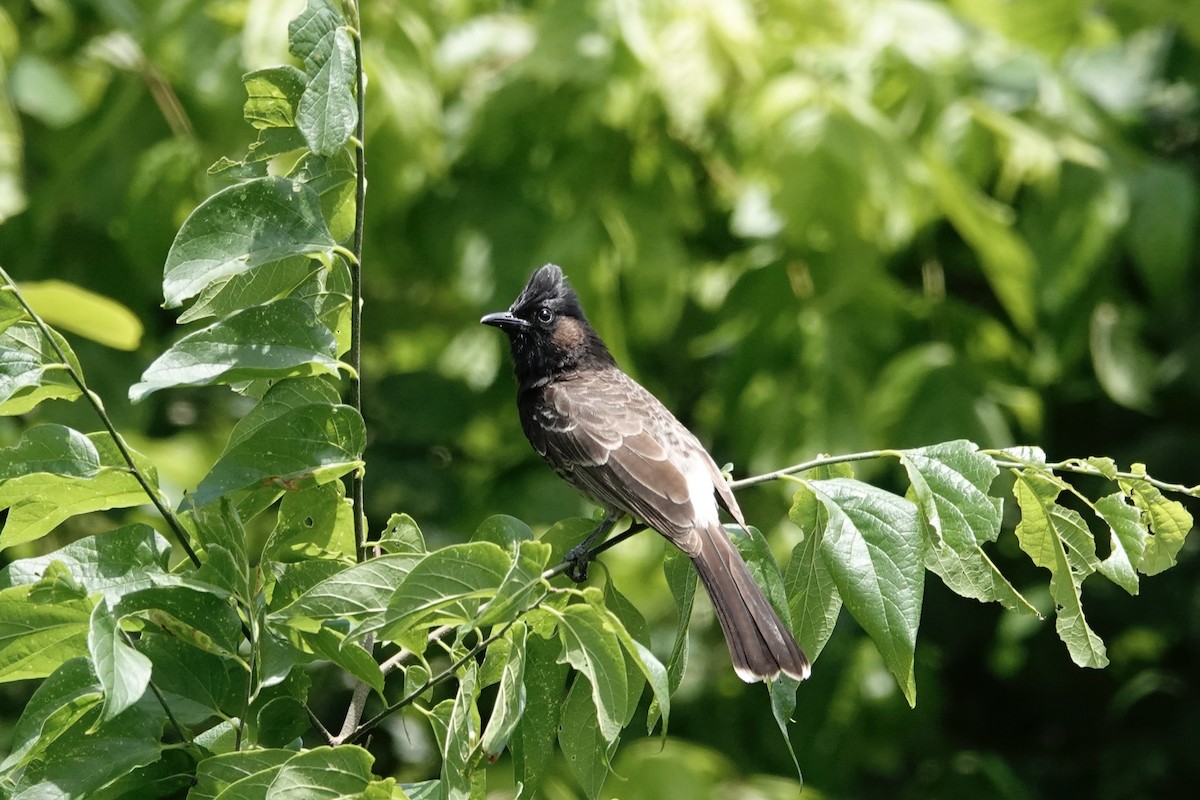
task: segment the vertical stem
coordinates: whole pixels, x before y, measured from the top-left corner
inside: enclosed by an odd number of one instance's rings
[[[361,363],[362,266],[365,213],[366,180],[365,175],[365,76],[362,53],[361,16],[357,2],[349,2],[349,8],[353,17],[356,76],[357,119],[355,137],[356,178],[355,219],[352,245],[355,261],[349,265],[351,274],[351,340],[348,359],[355,372],[350,389],[350,404],[362,415]],[[362,472],[356,472],[350,479],[351,498],[354,510],[354,532],[357,560],[362,561],[367,557],[364,549],[365,533],[364,481]]]

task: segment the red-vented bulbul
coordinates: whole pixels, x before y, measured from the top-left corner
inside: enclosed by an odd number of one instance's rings
[[[557,266],[549,264],[538,269],[508,311],[485,315],[480,322],[501,328],[508,336],[518,384],[518,406],[522,427],[532,446],[564,480],[607,512],[604,522],[572,555],[586,564],[587,547],[627,513],[658,531],[690,556],[715,608],[738,676],[746,682],[777,677],[781,672],[801,680],[809,676],[809,662],[749,571],[718,519],[718,504],[745,528],[741,509],[715,463],[694,435],[678,421],[662,403],[619,369],[609,350],[585,318],[576,295]]]

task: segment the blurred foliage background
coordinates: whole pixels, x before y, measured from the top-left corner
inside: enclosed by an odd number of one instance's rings
[[[1097,454],[1146,463],[1156,477],[1193,484],[1200,441],[1200,300],[1196,264],[1200,154],[1200,6],[1198,0],[706,0],[370,1],[363,8],[368,86],[365,407],[369,431],[367,509],[376,529],[392,511],[412,513],[435,544],[465,539],[487,515],[506,512],[539,526],[588,510],[533,454],[520,434],[502,336],[475,324],[482,313],[507,306],[535,265],[562,264],[622,365],[668,404],[742,477],[818,455],[970,438],[984,446],[1039,443],[1053,459]],[[301,0],[3,0],[0,4],[0,261],[19,281],[66,280],[124,303],[147,327],[133,353],[74,340],[89,377],[124,430],[182,493],[215,458],[242,406],[223,390],[164,393],[131,408],[126,387],[180,330],[160,307],[162,262],[179,223],[217,184],[204,169],[221,156],[239,157],[253,133],[240,117],[243,72],[286,60],[286,26]],[[1108,642],[1112,665],[1101,673],[1074,668],[1050,626],[957,598],[930,579],[918,653],[918,705],[910,712],[868,641],[850,623],[840,626],[800,694],[793,735],[811,797],[1190,797],[1200,773],[1193,746],[1200,731],[1200,567],[1193,542],[1173,571],[1145,581],[1136,600],[1097,580],[1084,594],[1091,624]],[[696,625],[694,659],[675,706],[669,746],[637,742],[622,752],[605,795],[632,798],[792,796],[790,761],[775,731],[765,693],[736,681],[715,626]],[[605,557],[619,586],[647,616],[666,649],[675,623],[654,537],[645,534]],[[784,558],[799,534],[786,520],[787,487],[771,485],[742,492],[741,505]],[[395,770],[422,773],[420,741],[396,733]],[[0,748],[30,686],[0,694]],[[93,429],[85,409],[49,403],[38,417]],[[1019,588],[1024,578],[1008,534],[995,555]],[[866,467],[859,474],[888,486],[895,475]],[[19,435],[1,420],[0,445]],[[88,532],[86,517],[60,535]]]

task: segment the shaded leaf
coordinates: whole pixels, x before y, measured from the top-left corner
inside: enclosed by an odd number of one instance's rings
[[[563,647],[559,660],[569,664],[586,677],[591,687],[591,697],[600,733],[606,743],[615,742],[622,728],[627,699],[628,675],[620,641],[615,631],[613,620],[597,599],[594,603],[571,604],[557,614],[559,622],[559,637]],[[589,588],[586,593],[599,592]]]

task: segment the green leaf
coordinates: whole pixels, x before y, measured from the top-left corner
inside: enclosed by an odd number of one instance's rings
[[[256,129],[295,127],[296,109],[306,86],[306,76],[302,71],[288,64],[251,71],[242,78],[248,96],[243,108],[243,118]]]
[[[82,472],[92,464],[90,453],[70,466],[67,474],[61,475],[43,472],[33,473],[10,479],[0,484],[0,509],[9,508],[9,514],[0,537],[0,549],[39,538],[49,532],[70,517],[90,512],[141,505],[149,502],[145,491],[127,467],[125,461],[108,433],[95,433],[86,435],[99,457],[101,467],[89,473]],[[135,452],[135,463],[152,486],[157,484],[157,471]]]
[[[384,689],[384,676],[372,655],[358,641],[356,637],[350,637],[326,624],[315,632],[300,630],[294,627],[288,627],[283,630],[298,649],[336,664],[364,683],[382,696]]]
[[[688,634],[698,575],[689,558],[679,548],[669,548],[664,556],[663,569],[667,583],[676,603],[677,619],[676,635],[667,667],[669,689],[672,694],[678,689],[686,669],[688,658]]]
[[[803,486],[794,495],[788,518],[803,532],[803,539],[793,550],[783,579],[797,641],[812,662],[816,661],[832,633],[842,607],[842,600],[822,553],[822,534],[828,522],[828,515],[814,492]]]
[[[174,714],[184,724],[199,724],[208,716],[216,714],[227,720],[242,713],[248,672],[234,661],[198,649],[172,636],[148,630],[142,632],[136,644],[138,651],[147,657],[153,666],[153,679],[157,688],[166,696]]]
[[[374,759],[369,752],[357,746],[342,745],[337,747],[322,747],[299,753],[286,761],[269,786],[266,796],[273,800],[330,800],[355,797],[365,789],[372,779],[371,769]]]
[[[996,540],[1000,531],[1002,501],[987,494],[999,470],[991,458],[978,452],[978,447],[972,442],[959,440],[900,452],[900,459],[908,475],[926,534],[925,566],[942,578],[949,588],[962,596],[986,602],[999,602],[1009,610],[1036,613],[1032,606],[1006,579],[983,549],[983,545]]]
[[[32,308],[52,327],[74,333],[97,343],[123,351],[132,351],[138,348],[143,332],[143,325],[131,310],[116,301],[71,283],[59,280],[49,280],[40,282],[21,282],[20,291]]]
[[[120,629],[119,621],[109,609],[106,603],[100,602],[92,611],[88,633],[88,646],[93,668],[104,691],[104,702],[100,722],[108,722],[137,702],[148,687],[152,668],[150,660],[127,643]]]
[[[428,554],[412,569],[396,589],[380,625],[382,638],[393,641],[417,627],[453,624],[474,620],[479,612],[480,600],[490,599],[501,585],[513,564],[512,559],[498,546],[489,542],[474,542],[449,546]]]
[[[344,22],[343,16],[335,3],[330,0],[308,0],[305,10],[290,22],[288,28],[289,51],[304,62],[306,72],[311,75],[317,72],[335,47],[333,41],[335,32]]]
[[[623,726],[623,719],[626,708],[628,680],[622,646],[615,630],[615,620],[599,605],[598,590],[593,589],[584,590],[591,602],[570,605],[558,613],[560,640],[563,646],[560,661],[568,663],[587,678],[592,688],[592,697],[601,736],[608,743],[615,742]]]
[[[1109,579],[1132,595],[1137,595],[1139,590],[1138,569],[1142,563],[1150,534],[1142,523],[1139,509],[1128,503],[1125,494],[1118,492],[1098,499],[1094,504],[1095,510],[1109,527],[1110,535],[1110,554],[1099,565],[1098,570]]]
[[[14,797],[31,798],[95,798],[99,790],[137,768],[158,761],[163,749],[161,739],[164,719],[158,705],[146,707],[137,706],[103,724],[98,723],[99,709],[94,707],[76,718],[25,767],[11,788]]]
[[[520,542],[516,557],[494,595],[480,612],[475,624],[482,627],[503,623],[514,617],[526,608],[534,595],[540,592],[544,593],[544,584],[540,576],[546,568],[551,549],[550,545],[539,541],[528,540]]]
[[[300,737],[310,729],[312,725],[303,704],[298,698],[284,695],[265,700],[257,699],[249,715],[253,722],[252,728],[254,741],[265,747],[278,747],[295,746],[299,744]]]
[[[246,540],[247,534],[236,511],[226,499],[186,513],[185,518],[195,530],[195,539],[205,551],[205,563],[196,577],[229,591],[247,605],[252,601],[251,574]]]
[[[27,318],[24,308],[18,300],[16,294],[16,287],[9,284],[2,284],[0,288],[0,332],[2,332],[14,323]]]
[[[896,678],[910,705],[915,705],[914,653],[923,595],[924,565],[924,542],[919,529],[918,511],[913,503],[890,493],[855,480],[837,478],[807,482],[829,515],[821,532],[821,554],[846,607],[872,638],[885,663]]]
[[[345,497],[342,483],[335,481],[301,491],[285,493],[280,505],[277,524],[268,539],[263,552],[263,558],[281,562],[292,562],[312,558],[354,559],[353,507]]]
[[[319,375],[337,375],[342,364],[336,359],[336,340],[327,327],[318,320],[311,306],[298,298],[283,298],[264,305],[247,308],[227,318],[186,336],[157,358],[144,372],[141,380],[129,389],[131,402],[138,402],[153,392],[172,387],[229,384],[264,378],[278,379]]]
[[[321,212],[320,199],[311,188],[284,178],[264,177],[235,185],[214,194],[195,209],[181,227],[169,251],[164,269],[165,307],[176,307],[217,281],[290,256],[306,254],[330,254],[334,244]]]
[[[304,156],[291,173],[292,178],[303,181],[315,190],[321,197],[323,211],[334,239],[340,242],[346,240],[353,232],[355,221],[357,181],[356,166],[350,150],[341,147],[329,158],[310,153]]]
[[[45,677],[53,672],[66,661],[87,653],[87,635],[93,602],[86,599],[58,602],[51,605],[35,604],[30,599],[32,585],[24,585],[0,590],[0,682]]]
[[[0,415],[8,416],[25,414],[44,401],[52,399],[74,400],[81,394],[80,389],[70,377],[58,356],[35,323],[31,321],[18,321],[0,331]],[[52,330],[51,334],[80,374],[78,363],[68,343]]]
[[[130,616],[149,622],[194,647],[225,658],[239,660],[238,650],[243,638],[242,625],[239,617],[227,599],[214,587],[194,586],[155,587],[124,595],[111,612],[119,620]]]
[[[67,731],[86,713],[98,706],[102,700],[102,690],[86,658],[78,657],[65,662],[39,685],[26,705],[12,730],[12,751],[0,765],[0,773],[7,773],[32,761],[60,736]]]
[[[393,514],[389,519],[380,537],[378,544],[385,551],[389,553],[411,553],[422,554],[426,553],[427,549],[423,535],[417,523],[407,514]]]
[[[470,763],[472,753],[479,740],[479,717],[476,705],[478,695],[476,662],[468,660],[461,671],[459,678],[459,684],[447,722],[442,753],[443,758],[440,777],[444,797],[448,800],[472,800],[476,796],[473,790],[473,770]]]
[[[127,593],[159,585],[177,585],[184,582],[183,577],[169,574],[170,544],[149,526],[137,523],[104,533],[81,538],[48,555],[14,561],[0,572],[0,588],[31,584],[41,579],[50,565],[56,563],[65,566],[89,594],[101,594],[111,602]]]
[[[316,274],[324,270],[320,262],[307,255],[286,258],[260,266],[249,272],[223,278],[209,285],[199,293],[191,306],[181,313],[177,321],[182,324],[215,316],[224,317],[252,306],[263,305],[286,296],[299,296],[299,289]]]
[[[0,448],[0,481],[37,473],[46,473],[77,477],[93,477],[101,468],[100,455],[92,441],[85,435],[63,425],[41,423],[25,430],[17,444],[8,448]]]
[[[1091,554],[1077,549],[1083,541],[1092,542],[1089,532],[1078,514],[1057,504],[1056,500],[1062,488],[1060,480],[1031,469],[1019,472],[1013,490],[1021,511],[1021,520],[1016,527],[1016,535],[1021,548],[1035,564],[1050,571],[1050,593],[1056,607],[1056,630],[1068,649],[1073,661],[1080,666],[1102,668],[1108,664],[1104,643],[1089,627],[1084,617],[1080,594],[1082,581],[1091,571],[1095,558],[1093,545]]]
[[[476,530],[470,540],[491,542],[510,552],[515,554],[521,542],[533,539],[533,534],[528,525],[516,518],[505,515],[493,515],[485,520]]]
[[[320,623],[326,620],[347,619],[354,625],[361,626],[376,623],[387,609],[389,600],[423,556],[416,554],[383,555],[341,570],[336,574],[318,583],[287,606],[269,615],[268,622],[277,626],[290,626],[313,632],[320,630]]]
[[[308,83],[297,107],[296,123],[311,151],[322,156],[332,156],[346,145],[354,131],[357,123],[357,105],[352,89],[356,76],[356,61],[353,43],[345,27],[338,27],[334,32],[328,56]]]
[[[559,744],[569,769],[581,786],[585,797],[595,800],[599,795],[610,768],[610,755],[615,748],[617,737],[605,737],[603,715],[589,697],[586,682],[578,676],[568,694],[562,710],[562,724],[559,730]]]
[[[531,634],[526,641],[524,676],[525,709],[512,735],[510,745],[513,761],[514,778],[518,783],[520,800],[530,800],[538,796],[538,789],[553,757],[555,736],[558,729],[569,668],[557,660],[559,649],[555,641]],[[549,612],[535,612],[549,616]]]
[[[1128,479],[1119,480],[1120,488],[1130,496],[1141,514],[1142,521],[1153,534],[1146,543],[1144,553],[1138,568],[1144,575],[1156,575],[1175,565],[1177,555],[1183,546],[1186,536],[1193,526],[1193,518],[1180,502],[1168,499],[1155,487],[1144,480]],[[1145,474],[1144,464],[1133,464],[1132,471],[1137,474]]]
[[[258,749],[220,754],[202,761],[198,766],[195,785],[188,795],[188,800],[247,800],[251,798],[267,798],[266,792],[284,764],[297,755],[293,750],[270,749]]]
[[[482,736],[480,746],[485,757],[490,762],[494,762],[506,747],[522,716],[526,700],[525,683],[525,665],[527,630],[523,623],[515,622],[505,634],[504,639],[508,644],[508,656],[504,665],[491,714]]]
[[[361,455],[365,445],[365,431],[361,416],[350,406],[313,404],[288,411],[256,428],[251,435],[232,441],[190,498],[192,506],[201,506],[235,491],[262,488],[281,492],[286,489],[295,490],[326,483],[362,466]]]
[[[796,695],[800,682],[785,674],[781,674],[767,685],[771,701],[772,713],[792,761],[799,780],[803,783],[803,775],[789,733],[789,726],[796,707]]]

